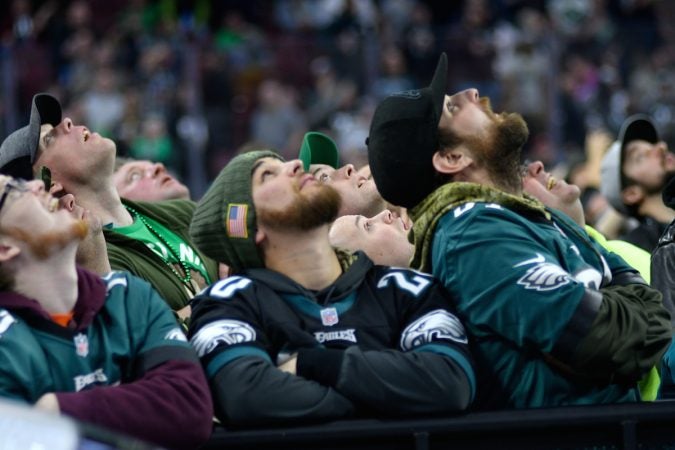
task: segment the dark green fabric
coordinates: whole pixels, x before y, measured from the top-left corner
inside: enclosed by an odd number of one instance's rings
[[[622,286],[611,286],[601,289],[603,300],[597,316],[588,334],[581,342],[574,357],[575,369],[590,375],[596,374],[600,379],[632,383],[637,382],[640,378],[639,374],[644,374],[654,366],[659,366],[662,355],[667,349],[672,339],[672,331],[669,312],[662,306],[662,295],[656,290],[640,283]],[[616,362],[612,371],[608,373],[607,360]]]
[[[540,213],[543,217],[550,218],[549,213],[545,210],[545,206],[538,200],[529,196],[519,197],[512,195],[474,183],[455,182],[446,184],[438,188],[414,208],[409,211],[410,216],[414,223],[413,228],[409,234],[409,241],[415,245],[415,253],[411,262],[411,267],[426,272],[431,273],[430,259],[431,247],[435,233],[436,226],[439,220],[445,213],[459,205],[470,202],[493,202],[516,210],[529,211]]]
[[[112,229],[104,229],[104,234],[106,241],[110,263],[113,269],[127,271],[148,281],[158,292],[173,310],[178,310],[186,306],[194,294],[190,294],[185,286],[162,260],[142,242],[130,238]],[[155,220],[160,222],[183,239],[192,244],[205,266],[211,280],[218,280],[218,264],[199,251],[190,238],[188,231],[189,226],[195,206],[194,202],[187,200],[172,200],[160,202],[133,202],[122,198],[123,203],[133,208],[140,213]]]
[[[252,197],[252,169],[257,160],[266,157],[282,159],[278,154],[268,150],[260,150],[241,154],[232,159],[221,171],[200,201],[196,208],[190,229],[192,240],[199,249],[214,260],[225,263],[236,273],[244,269],[261,268],[265,265],[255,242],[256,226],[256,217]],[[245,217],[245,235],[228,234],[228,212],[230,206],[237,206]]]

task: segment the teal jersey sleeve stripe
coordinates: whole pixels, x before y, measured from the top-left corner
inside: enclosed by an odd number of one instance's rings
[[[206,369],[206,374],[209,379],[213,377],[221,368],[230,362],[238,358],[246,356],[257,356],[262,358],[271,363],[271,359],[266,352],[256,347],[250,346],[239,346],[228,350],[223,351],[212,360],[211,360]]]
[[[443,355],[449,357],[459,365],[465,373],[470,385],[471,393],[471,403],[475,399],[476,383],[474,372],[470,363],[463,354],[457,351],[452,348],[441,345],[433,344],[428,344],[412,349],[416,352],[429,352]]]

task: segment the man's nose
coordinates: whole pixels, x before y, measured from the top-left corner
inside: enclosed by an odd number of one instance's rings
[[[74,202],[74,195],[72,194],[66,194],[59,199],[59,206],[61,209],[65,209],[69,211],[72,211],[75,203]]]
[[[394,217],[390,210],[386,209],[385,209],[375,217],[384,223],[389,224],[393,223]]]
[[[479,92],[476,88],[471,88],[459,92],[451,96],[452,103],[460,104],[469,102],[470,103],[475,103],[479,102],[480,97],[479,96]]]
[[[158,162],[153,165],[151,173],[154,176],[156,176],[160,174],[165,172],[166,170],[165,166],[161,163]]]
[[[535,177],[541,173],[544,172],[544,166],[542,162],[540,161],[534,161],[534,162],[529,163],[527,168],[528,172],[531,176]]]
[[[355,167],[351,164],[347,164],[341,168],[340,172],[343,178],[348,179],[352,177],[355,173],[356,172]]]
[[[289,175],[294,176],[298,175],[300,173],[304,172],[302,160],[296,159],[295,160],[289,161],[285,163],[285,165]]]
[[[73,126],[73,121],[69,117],[65,117],[57,127],[64,131],[69,132],[72,130]]]

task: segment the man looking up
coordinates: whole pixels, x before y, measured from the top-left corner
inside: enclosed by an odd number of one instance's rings
[[[626,119],[620,131],[618,141],[611,146],[603,158],[601,166],[602,176],[601,191],[616,210],[639,221],[639,226],[619,238],[637,245],[650,253],[655,249],[659,239],[668,225],[675,217],[675,211],[664,204],[662,197],[663,188],[675,172],[675,155],[668,151],[667,144],[660,140],[655,125],[649,117],[639,113]]]
[[[346,215],[363,215],[367,217],[375,216],[387,208],[387,204],[378,192],[373,180],[359,173],[352,164],[339,165],[339,153],[335,142],[328,136],[319,132],[307,132],[304,137],[298,158],[303,162],[304,171],[314,175],[319,182],[331,185],[340,195],[341,200],[338,217]]]
[[[567,215],[586,231],[591,238],[608,250],[620,256],[641,274],[648,284],[650,280],[650,254],[644,250],[628,242],[619,240],[608,240],[599,232],[586,224],[583,209],[580,198],[580,189],[575,184],[569,184],[563,179],[558,180],[546,171],[541,161],[535,161],[524,164],[521,173],[523,180],[523,192],[539,200],[549,208],[557,209]],[[642,400],[656,400],[660,382],[657,369],[653,368],[638,384]],[[669,308],[664,304],[669,311],[673,311],[673,307]]]
[[[79,243],[87,234],[87,223],[65,209],[57,209],[58,200],[45,192],[41,181],[27,182],[0,175],[0,358],[0,396],[30,403],[43,410],[64,414],[171,448],[196,448],[207,440],[211,432],[212,404],[207,384],[197,358],[167,306],[147,283],[128,274],[115,271],[103,278],[76,266],[75,255]]]
[[[190,199],[190,192],[188,188],[171,174],[162,163],[145,160],[135,160],[130,158],[116,157],[113,179],[116,188],[121,197],[134,201],[158,201],[176,199]]]
[[[518,408],[630,401],[638,400],[637,381],[659,363],[671,342],[669,314],[661,304],[661,295],[649,287],[633,268],[595,243],[568,217],[523,194],[520,172],[520,151],[529,134],[521,115],[492,112],[488,99],[481,99],[474,88],[446,96],[447,58],[443,53],[429,88],[395,94],[384,99],[377,107],[371,125],[368,142],[369,164],[379,191],[387,201],[408,208],[413,222],[415,253],[411,266],[433,274],[447,287],[475,345],[471,348],[478,362],[478,408]]]
[[[608,250],[619,255],[634,268],[638,270],[641,276],[649,283],[650,279],[650,254],[644,250],[628,242],[620,240],[608,240],[599,232],[586,224],[583,207],[581,201],[581,193],[579,187],[574,184],[568,184],[565,180],[556,178],[546,171],[541,161],[534,161],[524,164],[521,172],[523,179],[523,192],[539,200],[547,207],[559,210],[567,215],[586,231],[590,237],[597,241]]]
[[[448,298],[432,277],[405,269],[376,266],[362,252],[354,256],[336,253],[329,243],[328,228],[338,212],[340,199],[333,187],[319,183],[312,175],[304,172],[300,160],[285,162],[271,151],[256,151],[237,156],[223,169],[198,205],[189,231],[194,241],[207,255],[230,266],[236,275],[216,283],[194,299],[189,336],[202,361],[211,384],[218,418],[226,424],[243,425],[329,419],[358,414],[402,415],[452,413],[466,409],[473,395],[473,373],[463,327],[450,310]]]
[[[197,252],[189,240],[188,229],[195,203],[185,200],[175,200],[159,203],[146,203],[121,200],[112,180],[116,149],[114,141],[73,123],[69,117],[62,118],[61,107],[57,99],[46,93],[34,96],[29,125],[9,135],[0,148],[0,172],[16,176],[31,177],[43,166],[51,169],[51,192],[58,196],[73,194],[77,203],[99,219],[103,225],[110,264],[113,269],[128,271],[150,282],[182,320],[190,316],[188,302],[196,292],[218,278],[217,264]]]

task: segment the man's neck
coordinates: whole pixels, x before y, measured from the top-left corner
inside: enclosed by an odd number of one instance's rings
[[[126,226],[133,223],[133,218],[123,205],[119,195],[115,187],[112,183],[103,183],[96,187],[85,185],[81,185],[69,188],[68,193],[75,195],[75,202],[84,208],[88,210],[100,220],[103,225],[113,224],[115,226]]]
[[[459,181],[475,183],[512,195],[520,197],[523,197],[522,184],[519,180],[512,188],[506,183],[497,181],[491,176],[490,172],[483,167],[470,166],[461,172],[453,176],[453,181]]]
[[[660,193],[645,198],[638,210],[640,215],[652,218],[658,222],[663,223],[668,223],[675,219],[675,211],[667,207],[663,202]]]
[[[309,231],[284,233],[280,232],[269,232],[263,249],[266,268],[282,273],[309,290],[321,290],[332,284],[341,274],[342,270],[336,254],[328,239],[328,226],[322,226],[321,228]]]
[[[44,310],[51,314],[66,313],[72,311],[77,301],[78,289],[78,281],[75,261],[76,243],[51,255],[45,259],[38,259],[32,258],[16,271],[14,290],[18,293],[38,301]]]

